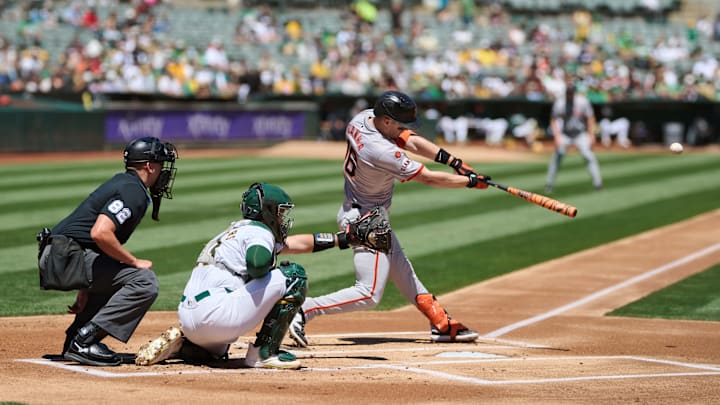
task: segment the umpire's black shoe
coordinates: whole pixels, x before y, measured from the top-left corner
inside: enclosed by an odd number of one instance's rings
[[[99,342],[108,334],[106,332],[91,322],[79,329],[77,334],[64,354],[65,359],[76,361],[82,364],[93,366],[117,366],[121,364],[122,360],[120,356],[111,350],[104,344]]]
[[[68,360],[73,360],[85,365],[96,366],[117,366],[121,364],[122,360],[118,354],[112,351],[103,343],[96,343],[89,346],[83,346],[75,340],[71,343],[69,350],[63,356]]]

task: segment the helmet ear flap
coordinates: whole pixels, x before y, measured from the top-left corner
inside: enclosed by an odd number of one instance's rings
[[[245,218],[253,219],[257,220],[261,218],[262,214],[264,194],[261,183],[257,182],[251,185],[243,195],[242,198],[241,210]]]

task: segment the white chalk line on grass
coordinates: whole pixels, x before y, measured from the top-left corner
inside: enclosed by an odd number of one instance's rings
[[[637,356],[569,356],[567,357],[508,358],[429,361],[398,364],[365,365],[342,367],[311,367],[302,369],[298,372],[330,372],[379,369],[390,369],[402,372],[428,375],[442,379],[478,385],[507,385],[561,383],[581,381],[636,379],[708,376],[720,376],[720,366],[678,362]],[[690,372],[652,373],[577,376],[550,378],[501,380],[491,380],[420,368],[417,366],[456,365],[463,364],[529,361],[556,361],[558,360],[629,360],[658,363],[707,371]],[[104,378],[124,378],[178,375],[222,374],[233,373],[238,374],[275,372],[291,372],[293,371],[266,369],[212,369],[184,370],[153,372],[112,372],[89,367],[60,363],[45,359],[18,359],[17,361],[43,365]]]
[[[714,252],[720,248],[720,243],[718,243],[679,259],[646,272],[620,283],[614,285],[555,309],[515,323],[506,326],[486,334],[482,338],[495,338],[520,328],[537,323],[586,304],[621,289],[658,275],[664,272],[685,264],[704,256]]]

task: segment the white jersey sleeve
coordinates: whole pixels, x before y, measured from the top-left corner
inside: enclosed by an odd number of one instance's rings
[[[346,128],[346,137],[348,145],[346,153],[344,169],[345,173],[345,191],[346,199],[361,206],[368,207],[376,205],[381,205],[389,209],[393,193],[395,180],[402,182],[409,181],[420,173],[424,165],[410,158],[397,144],[383,136],[374,126],[372,120],[374,116],[372,109],[368,109],[361,112],[350,121]]]
[[[276,257],[283,244],[276,244],[272,232],[264,225],[258,222],[249,220],[235,221],[225,230],[208,242],[198,257],[197,262],[217,265],[243,277],[248,277],[246,259],[246,252],[252,246],[258,245],[266,248]]]

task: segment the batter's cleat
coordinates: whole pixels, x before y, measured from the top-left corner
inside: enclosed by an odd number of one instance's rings
[[[289,329],[289,334],[292,340],[294,340],[297,346],[304,348],[308,346],[308,341],[305,332],[304,328],[305,322],[305,318],[304,314],[301,309],[294,317],[290,324]]]
[[[244,362],[247,367],[258,368],[283,369],[298,369],[301,367],[301,363],[297,359],[295,355],[287,351],[281,350],[276,354],[263,359],[261,355],[260,347],[251,344],[248,349]]]
[[[479,334],[475,331],[469,329],[460,323],[451,320],[451,324],[447,331],[441,332],[434,326],[431,327],[431,340],[438,343],[445,342],[473,342],[479,338]]]
[[[142,346],[136,355],[135,364],[139,366],[149,366],[177,356],[183,345],[184,338],[180,328],[172,326],[165,331],[158,337]]]

